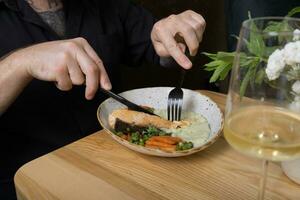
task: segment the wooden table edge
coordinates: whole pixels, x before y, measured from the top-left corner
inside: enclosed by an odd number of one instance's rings
[[[27,199],[21,195],[25,192],[22,192],[22,188],[16,186],[18,186],[19,179],[22,179],[23,174],[21,175],[23,169],[27,167],[29,165],[37,160],[63,148],[65,148],[65,147],[81,140],[85,138],[84,136],[83,138],[82,138],[64,146],[57,149],[46,154],[36,158],[22,165],[16,172],[14,176],[14,180],[15,188],[17,196],[17,199],[20,200]],[[207,96],[218,105],[222,112],[224,112],[224,111],[225,102],[223,98],[227,95],[220,93],[216,92],[207,90],[193,90]],[[215,100],[210,97],[210,94],[216,95],[216,96],[220,97],[221,102],[222,102],[220,106],[220,102],[216,102]],[[96,134],[104,130],[102,129],[98,131],[87,136],[85,137],[88,137],[94,134]],[[29,180],[31,178],[27,177],[26,178],[30,181],[34,182],[34,180]]]

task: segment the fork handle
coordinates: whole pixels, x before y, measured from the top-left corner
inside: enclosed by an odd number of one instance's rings
[[[181,88],[182,88],[182,87],[184,80],[186,72],[186,70],[182,68],[181,67],[180,78],[180,79],[178,87]]]
[[[181,67],[180,78],[180,79],[179,83],[178,88],[182,88],[183,83],[184,81],[185,75],[187,70]],[[195,57],[196,56],[191,56],[188,50],[188,47],[185,52],[185,53],[187,56],[192,62],[193,63],[194,63]]]

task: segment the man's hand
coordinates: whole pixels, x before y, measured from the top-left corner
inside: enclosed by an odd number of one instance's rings
[[[199,45],[202,39],[203,33],[205,29],[205,22],[204,18],[200,15],[194,12],[189,10],[177,15],[172,15],[168,17],[157,22],[154,26],[151,33],[151,38],[155,49],[158,55],[162,57],[167,57],[171,56],[175,59],[178,64],[187,69],[192,68],[192,63],[184,53],[187,44],[191,56],[195,56],[197,53]]]
[[[101,60],[93,49],[84,38],[77,38],[75,39],[61,41],[47,42],[32,46],[16,52],[13,56],[15,56],[17,62],[24,62],[20,64],[25,68],[25,71],[29,77],[33,77],[40,80],[55,82],[57,87],[61,90],[66,91],[71,89],[73,85],[79,85],[86,84],[86,88],[85,95],[87,99],[92,99],[94,96],[99,86],[109,90],[111,89],[111,84],[109,78]]]

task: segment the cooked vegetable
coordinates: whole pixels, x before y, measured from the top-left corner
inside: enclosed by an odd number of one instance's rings
[[[140,133],[138,132],[133,132],[131,135],[130,142],[135,144],[139,144],[140,138]]]
[[[193,148],[193,143],[191,142],[179,142],[176,146],[176,150],[178,151],[187,150]]]
[[[124,139],[126,135],[128,140],[128,141],[132,143],[144,146],[147,140],[148,140],[154,136],[164,135],[160,137],[162,137],[166,135],[170,135],[170,133],[167,133],[154,127],[149,127],[147,128],[146,128],[142,131],[141,132],[137,131],[130,133],[123,134],[122,132],[116,132],[116,135],[123,138]],[[170,136],[165,136],[168,137],[172,137]],[[126,130],[127,132],[127,129]]]
[[[177,145],[174,145],[166,143],[153,140],[148,140],[147,139],[146,144],[149,145],[160,147],[172,147]]]
[[[115,130],[115,134],[120,137],[134,144],[144,146],[151,148],[155,148],[166,151],[176,151],[185,150],[193,147],[193,143],[184,142],[180,137],[172,137],[172,133],[161,130],[165,128],[168,129],[176,129],[187,125],[187,122],[172,122],[161,118],[157,116],[150,115],[126,109],[120,109],[113,112],[109,117],[109,123],[111,127]]]
[[[155,127],[150,126],[142,132],[144,135],[148,135],[149,137],[158,136],[170,136],[171,134],[172,133],[168,133],[159,129]]]
[[[151,137],[148,141],[154,141],[168,144],[172,145],[176,145],[177,143],[182,142],[182,139],[178,137],[166,136],[155,136]]]

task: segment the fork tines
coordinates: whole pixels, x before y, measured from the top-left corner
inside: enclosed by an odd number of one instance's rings
[[[181,117],[181,114],[183,102],[183,91],[180,89],[182,88],[175,88],[169,93],[168,102],[167,110],[168,120],[175,121],[180,121]]]

